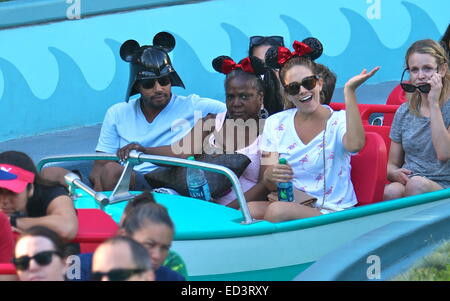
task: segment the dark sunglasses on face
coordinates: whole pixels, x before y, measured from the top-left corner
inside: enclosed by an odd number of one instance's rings
[[[314,89],[316,85],[319,78],[319,76],[315,75],[311,76],[309,76],[304,78],[301,83],[297,82],[293,82],[289,84],[284,86],[285,91],[290,95],[293,96],[297,95],[300,91],[302,85],[305,89],[310,90]]]
[[[263,44],[267,42],[267,44],[274,46],[284,46],[284,42],[283,37],[279,36],[254,36],[250,37],[250,42],[249,49]]]
[[[22,256],[18,258],[13,258],[13,262],[17,270],[22,271],[28,270],[29,268],[30,262],[33,258],[39,266],[46,266],[50,264],[52,262],[53,254],[57,255],[61,257],[61,255],[56,251],[45,251],[37,253],[33,256]]]
[[[110,281],[124,281],[128,279],[133,275],[142,273],[146,271],[145,269],[113,269],[108,272],[93,272],[91,276],[91,280],[94,281],[98,281],[102,280],[102,278],[106,276]]]
[[[165,76],[157,79],[145,79],[140,81],[142,88],[147,89],[152,89],[155,85],[157,80],[160,86],[167,86],[171,82],[169,76]]]
[[[431,85],[427,83],[428,84],[424,84],[417,86],[414,85],[409,83],[404,83],[403,80],[404,75],[407,70],[408,72],[408,69],[405,69],[402,74],[400,84],[402,88],[405,92],[412,93],[417,89],[421,92],[426,94],[430,92],[431,88]]]

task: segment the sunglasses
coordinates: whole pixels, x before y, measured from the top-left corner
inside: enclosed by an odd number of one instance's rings
[[[421,92],[426,94],[430,92],[431,88],[431,85],[429,84],[424,84],[417,86],[414,85],[409,83],[403,82],[404,73],[410,69],[405,69],[402,74],[400,84],[402,88],[405,92],[412,93],[417,89]]]
[[[284,86],[285,91],[290,95],[293,96],[297,95],[299,93],[301,86],[302,86],[308,90],[310,90],[314,89],[316,85],[318,80],[320,77],[316,75],[312,75],[314,76],[309,76],[304,78],[301,83],[297,82],[293,82],[289,84]]]
[[[155,85],[157,80],[160,86],[166,86],[171,83],[170,77],[169,76],[166,76],[155,79],[148,79],[140,80],[139,82],[143,89],[152,89]]]
[[[91,280],[94,281],[101,281],[102,278],[106,276],[110,281],[124,281],[128,279],[133,275],[142,273],[146,271],[146,269],[113,269],[108,272],[93,272],[91,275]]]
[[[250,37],[250,42],[249,49],[253,48],[254,47],[259,46],[266,43],[273,46],[284,46],[284,41],[282,36],[254,36]]]
[[[57,255],[61,257],[60,253],[56,251],[44,251],[38,253],[33,256],[22,256],[18,258],[13,258],[13,263],[18,271],[25,271],[29,269],[30,262],[33,258],[39,266],[46,266],[50,264],[52,262],[53,254]]]

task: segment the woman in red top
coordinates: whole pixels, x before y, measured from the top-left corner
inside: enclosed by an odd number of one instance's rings
[[[4,213],[0,212],[0,263],[10,263],[12,260],[13,251],[14,245],[14,241],[9,219]]]

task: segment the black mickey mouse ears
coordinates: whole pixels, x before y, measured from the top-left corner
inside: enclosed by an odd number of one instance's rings
[[[173,35],[167,32],[159,32],[154,36],[153,41],[153,46],[141,46],[144,47],[155,47],[167,53],[172,51],[175,47],[176,43],[175,39]],[[137,41],[133,40],[128,40],[122,44],[120,48],[120,56],[123,60],[127,62],[131,62],[133,56],[141,47]]]
[[[153,39],[153,45],[162,49],[167,53],[172,51],[175,47],[176,43],[175,39],[173,35],[167,32],[161,32],[157,34],[156,34]]]

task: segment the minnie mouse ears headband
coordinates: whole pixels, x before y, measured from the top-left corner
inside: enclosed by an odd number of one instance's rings
[[[310,37],[303,40],[302,42],[294,41],[293,46],[295,52],[291,52],[288,48],[281,46],[275,46],[268,49],[265,56],[265,61],[268,66],[275,69],[280,69],[290,58],[298,56],[299,57],[303,57],[309,59],[313,61],[321,56],[323,51],[323,47],[320,41],[315,38]]]
[[[233,59],[227,56],[219,56],[212,61],[212,65],[215,70],[220,73],[228,74],[234,70],[239,69],[243,70],[245,72],[257,75],[262,75],[268,70],[263,61],[256,57],[252,56],[243,59],[238,63],[234,62]]]
[[[153,41],[153,46],[141,46],[144,47],[153,47],[163,51],[167,53],[171,52],[174,48],[176,43],[173,35],[167,32],[160,32],[154,36]],[[120,55],[123,60],[127,62],[131,62],[134,55],[141,47],[137,41],[133,40],[128,40],[122,44],[120,50]]]

